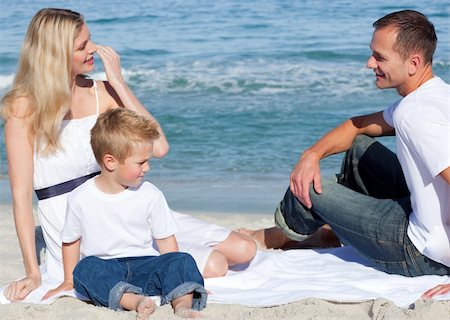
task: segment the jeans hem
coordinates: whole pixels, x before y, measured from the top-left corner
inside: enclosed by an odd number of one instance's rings
[[[281,211],[280,206],[279,204],[275,211],[274,215],[275,225],[290,239],[296,241],[302,241],[309,237],[309,235],[305,235],[303,234],[297,233],[290,229],[286,222],[282,212]]]
[[[168,294],[161,298],[161,305],[166,304],[178,298],[190,293],[194,293],[192,305],[192,309],[197,310],[201,310],[206,307],[207,297],[207,293],[205,289],[202,285],[195,282],[185,282],[174,289]]]
[[[108,304],[109,308],[113,309],[114,310],[125,310],[120,306],[120,301],[124,293],[127,293],[142,294],[142,289],[138,287],[122,281],[120,281],[110,290],[109,295]]]

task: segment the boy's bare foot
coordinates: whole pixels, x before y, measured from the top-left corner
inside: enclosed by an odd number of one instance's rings
[[[194,310],[186,307],[180,307],[175,309],[175,315],[176,315],[183,318],[198,318],[202,317],[200,312]]]
[[[156,304],[155,303],[151,298],[152,297],[144,297],[138,302],[136,310],[137,314],[136,319],[141,320],[145,320],[149,319],[150,315],[154,312],[156,308]]]

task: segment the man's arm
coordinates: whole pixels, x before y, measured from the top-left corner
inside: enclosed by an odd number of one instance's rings
[[[79,260],[80,254],[80,239],[70,243],[63,243],[62,246],[63,263],[64,269],[64,282],[57,287],[48,291],[42,299],[43,300],[47,299],[56,294],[63,291],[68,291],[74,289],[73,276],[73,271],[75,267]]]
[[[290,177],[290,188],[294,195],[308,208],[312,206],[309,195],[309,186],[313,182],[314,190],[318,193],[322,192],[320,177],[320,160],[330,155],[345,151],[349,149],[357,135],[362,134],[373,136],[394,135],[394,129],[388,125],[384,119],[382,111],[377,113],[351,118],[346,121],[326,134],[302,154]]]
[[[176,239],[174,235],[171,236],[163,239],[156,239],[156,242],[158,246],[160,254],[163,254],[171,252],[177,252],[179,251],[178,246]]]

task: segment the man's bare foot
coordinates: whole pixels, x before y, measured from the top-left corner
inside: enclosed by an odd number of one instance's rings
[[[174,313],[178,316],[184,318],[198,318],[202,317],[200,312],[194,310],[186,307],[178,307],[180,308],[176,308]]]
[[[323,248],[327,248],[340,247],[341,243],[332,230],[328,225],[324,225],[318,229],[312,234],[307,238],[301,242],[293,241],[286,243],[283,249],[302,249]]]
[[[143,297],[139,302],[137,305],[136,310],[137,314],[136,319],[141,320],[145,320],[149,319],[150,315],[154,312],[156,308],[156,304],[155,303],[151,298],[152,297]]]

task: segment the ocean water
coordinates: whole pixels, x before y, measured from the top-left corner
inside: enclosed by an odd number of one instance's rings
[[[66,7],[82,13],[85,17],[94,41],[114,48],[121,56],[123,72],[129,84],[141,100],[162,124],[171,145],[170,154],[163,159],[151,161],[152,169],[147,178],[164,191],[171,208],[184,211],[271,213],[284,193],[289,181],[289,175],[301,152],[331,128],[351,116],[380,110],[398,98],[396,91],[375,89],[373,71],[365,68],[374,21],[387,13],[403,9],[414,9],[425,13],[435,25],[439,41],[434,61],[434,73],[450,83],[450,3],[446,1],[376,1],[320,0],[286,1],[267,0],[253,1],[72,1],[26,1],[4,0],[0,2],[0,95],[4,94],[12,82],[23,37],[32,15],[42,7]],[[0,201],[10,201],[4,140],[0,140]],[[340,156],[334,156],[322,161],[322,173],[324,177],[330,176],[339,169]],[[93,78],[105,77],[99,58]],[[381,139],[393,150],[393,138]]]

